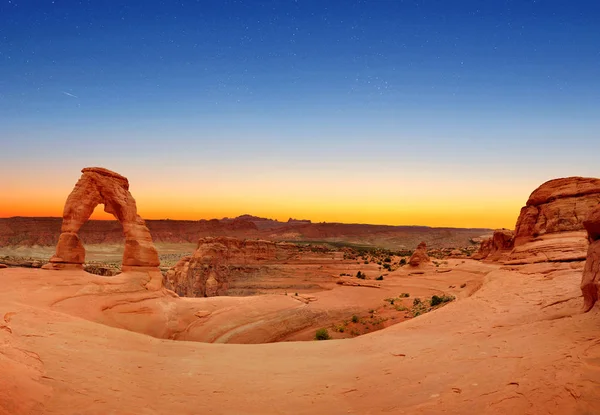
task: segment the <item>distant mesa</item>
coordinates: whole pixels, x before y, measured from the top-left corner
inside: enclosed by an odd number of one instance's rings
[[[287,222],[289,224],[310,224],[312,223],[311,220],[303,219],[299,219],[289,218]]]
[[[243,214],[231,220],[236,220],[255,221],[275,221],[272,219],[259,217],[248,214]]]
[[[64,208],[61,232],[56,249],[56,254],[50,259],[50,263],[44,266],[45,269],[56,269],[73,268],[82,269],[85,261],[85,250],[79,238],[78,233],[82,226],[90,217],[98,204],[104,204],[104,211],[115,216],[122,226],[125,237],[125,246],[122,263],[124,269],[129,267],[146,267],[155,268],[159,266],[160,262],[149,231],[144,221],[137,213],[136,203],[129,190],[129,184],[127,179],[119,174],[103,168],[83,168],[81,177],[68,197]]]
[[[581,287],[584,299],[584,311],[590,311],[600,296],[600,203],[592,210],[584,221],[583,224],[587,232],[588,238],[590,244],[587,253],[587,258],[582,278]]]
[[[507,263],[512,265],[551,261],[573,261],[585,259],[588,244],[583,222],[588,213],[594,209],[600,202],[600,179],[577,177],[570,177],[551,180],[543,184],[534,191],[521,211],[515,227],[514,248]]]
[[[420,242],[413,254],[411,256],[408,262],[410,266],[416,267],[420,266],[425,265],[431,262],[431,261],[427,253],[427,246],[426,242]]]

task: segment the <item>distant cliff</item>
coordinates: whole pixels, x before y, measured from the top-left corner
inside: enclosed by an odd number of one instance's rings
[[[240,217],[208,220],[145,220],[155,243],[196,243],[200,237],[226,236],[244,239],[260,239],[276,241],[304,242],[309,241],[321,243],[326,242],[333,244],[348,244],[356,246],[375,246],[393,250],[414,249],[420,241],[425,241],[430,248],[441,248],[464,247],[474,243],[470,240],[492,232],[488,229],[434,228],[422,226],[399,226],[332,223],[311,223],[307,220],[293,220],[285,222],[245,215]],[[0,218],[0,247],[15,246],[55,246],[60,234],[61,218],[37,217],[14,217],[12,218]],[[121,225],[116,221],[104,221],[92,220],[84,224],[79,234],[84,244],[121,244],[124,240]]]

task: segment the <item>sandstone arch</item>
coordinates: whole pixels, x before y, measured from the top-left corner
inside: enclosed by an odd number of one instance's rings
[[[144,221],[137,213],[136,203],[129,190],[129,183],[127,178],[104,168],[93,167],[83,169],[81,177],[68,197],[64,207],[62,228],[55,255],[51,259],[46,269],[82,268],[85,260],[85,250],[78,236],[78,232],[83,224],[88,220],[98,204],[104,204],[104,211],[115,216],[122,225],[125,237],[125,246],[122,264],[124,270],[131,267],[158,267],[160,262],[149,231]]]

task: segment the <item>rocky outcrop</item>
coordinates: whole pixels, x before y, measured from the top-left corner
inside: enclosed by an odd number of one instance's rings
[[[62,227],[55,254],[44,268],[49,269],[76,268],[82,269],[85,261],[85,250],[79,238],[78,233],[83,224],[88,220],[98,204],[104,204],[104,211],[114,215],[122,225],[125,238],[125,245],[122,264],[124,269],[133,267],[156,268],[159,264],[158,254],[153,244],[150,233],[143,220],[137,213],[136,203],[129,190],[129,184],[126,178],[114,172],[101,168],[83,168],[81,177],[68,197],[64,208]]]
[[[40,268],[46,263],[39,260],[30,258],[10,257],[4,257],[0,259],[0,267],[3,265],[9,267],[35,268]]]
[[[600,203],[588,216],[583,223],[588,235],[589,241],[589,245],[587,253],[587,258],[581,282],[581,288],[584,299],[584,311],[589,311],[599,299],[600,295]]]
[[[487,259],[493,261],[498,261],[508,256],[513,248],[514,238],[514,233],[512,230],[504,229],[499,229],[494,231],[493,236],[482,241],[479,250],[471,257],[474,259]]]
[[[234,280],[250,278],[259,271],[259,265],[267,262],[284,261],[292,258],[300,252],[299,247],[289,243],[278,243],[262,240],[244,240],[228,237],[209,237],[200,239],[196,250],[192,256],[184,257],[166,274],[165,285],[182,296],[195,297],[207,297],[225,294]]]
[[[430,263],[430,259],[427,253],[427,246],[425,242],[421,242],[417,247],[413,254],[411,256],[408,262],[410,266],[416,267]]]
[[[583,221],[588,213],[600,202],[600,179],[577,177],[570,177],[548,181],[536,189],[530,196],[526,204],[521,210],[515,229],[514,248],[506,264],[522,264],[549,261],[565,261],[584,260],[586,256],[587,240],[583,225]]]

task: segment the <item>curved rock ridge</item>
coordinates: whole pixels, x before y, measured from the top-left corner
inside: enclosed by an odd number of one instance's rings
[[[115,216],[122,225],[125,238],[125,245],[122,264],[124,269],[131,267],[144,267],[157,268],[160,262],[149,231],[144,221],[138,214],[135,200],[129,191],[129,183],[127,179],[119,174],[100,167],[91,167],[82,169],[83,174],[68,197],[64,208],[61,232],[55,254],[44,268],[49,269],[78,268],[82,269],[85,261],[85,250],[79,238],[78,232],[82,226],[90,217],[96,207],[100,204],[104,204],[104,211]]]
[[[584,311],[590,311],[600,296],[600,203],[588,216],[584,222],[584,226],[588,234],[590,244],[588,248],[586,262],[582,277],[581,288],[584,298]]]
[[[427,246],[426,242],[420,242],[413,254],[411,256],[408,262],[410,266],[416,267],[422,265],[424,265],[431,262],[429,257],[427,253]]]
[[[509,258],[508,264],[520,264],[549,261],[567,261],[584,260],[586,256],[587,243],[583,223],[586,216],[594,207],[600,203],[600,178],[568,177],[548,181],[537,188],[530,196],[526,204],[521,210],[515,229],[514,244],[514,249]]]
[[[237,278],[250,277],[256,272],[256,265],[270,261],[281,261],[290,259],[299,253],[299,246],[289,243],[279,243],[263,240],[243,240],[230,237],[208,237],[199,239],[197,248],[193,255],[183,258],[171,269],[167,273],[165,280],[167,287],[174,290],[181,296],[196,297],[207,297],[226,294],[232,280]]]
[[[494,231],[493,236],[483,241],[482,242],[478,251],[471,257],[474,259],[486,259],[494,261],[498,261],[509,255],[514,245],[514,233],[512,230],[504,229],[499,229]]]

